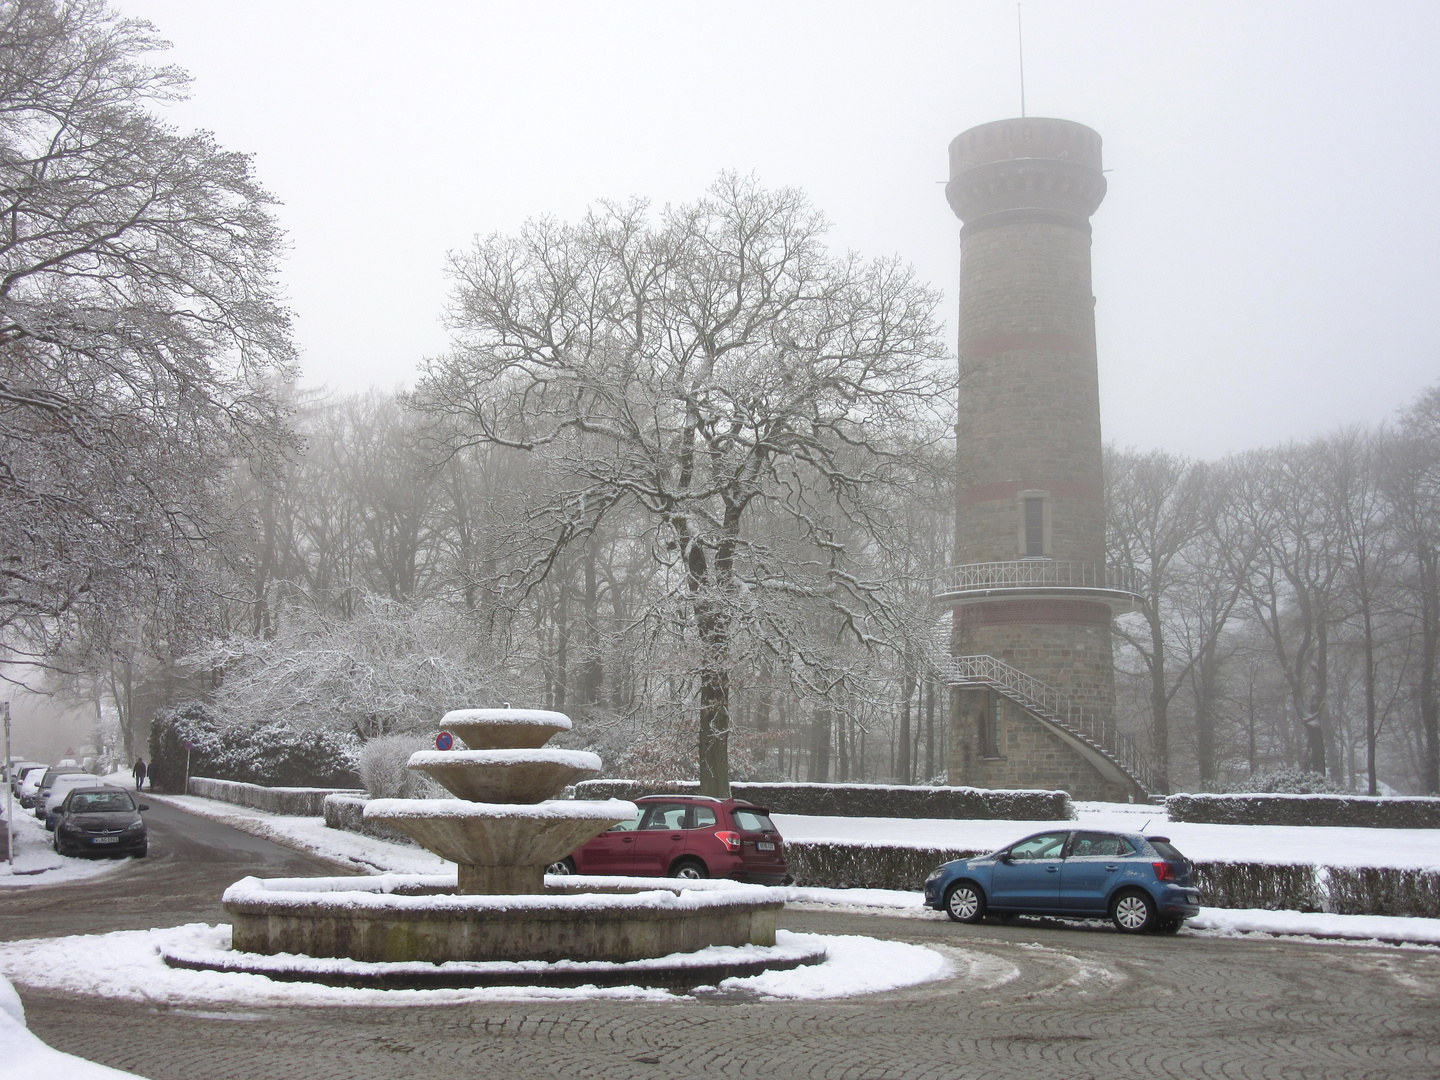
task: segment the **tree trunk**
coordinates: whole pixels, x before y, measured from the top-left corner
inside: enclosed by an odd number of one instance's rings
[[[898,756],[896,766],[897,783],[906,784],[913,783],[911,763],[911,700],[915,687],[915,679],[912,671],[907,662],[902,675],[902,700],[899,732],[898,737]]]
[[[933,678],[927,678],[924,683],[925,751],[925,778],[928,783],[936,774],[935,752],[936,748],[935,713],[935,684]]]
[[[821,708],[816,711],[812,725],[811,752],[807,779],[811,782],[827,782],[829,778],[829,758],[832,724],[831,714],[828,709]]]

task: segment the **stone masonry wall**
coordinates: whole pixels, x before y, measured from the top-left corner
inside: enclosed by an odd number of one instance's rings
[[[956,689],[952,695],[952,709],[949,784],[997,788],[1025,787],[1068,791],[1075,800],[1126,801],[1135,793],[1127,786],[1108,782],[1094,767],[1026,710],[988,689]],[[1000,756],[986,756],[982,751],[983,712],[997,704],[1000,708],[998,727]]]

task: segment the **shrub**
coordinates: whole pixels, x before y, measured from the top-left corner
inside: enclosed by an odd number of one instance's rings
[[[1344,794],[1346,789],[1321,773],[1304,771],[1294,765],[1283,768],[1255,774],[1238,782],[1231,787],[1231,792],[1244,793],[1319,794]]]
[[[1324,907],[1324,898],[1316,880],[1315,867],[1311,865],[1216,862],[1193,863],[1194,871],[1193,883],[1199,889],[1205,906],[1278,910],[1319,911]]]
[[[395,734],[370,740],[359,750],[358,767],[361,784],[372,798],[415,798],[448,797],[448,793],[425,774],[407,769],[408,758],[416,751],[432,748],[434,743],[421,735]]]

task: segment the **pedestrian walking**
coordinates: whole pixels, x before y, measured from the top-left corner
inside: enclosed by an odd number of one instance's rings
[[[143,789],[147,774],[147,766],[143,758],[138,758],[132,770],[135,781],[137,791]]]

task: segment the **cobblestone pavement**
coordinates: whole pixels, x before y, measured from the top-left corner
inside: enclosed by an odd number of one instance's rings
[[[788,911],[785,926],[810,932],[855,933],[931,944],[955,958],[958,977],[906,991],[828,1002],[761,1002],[731,998],[655,1004],[602,1002],[521,1003],[382,1009],[159,1010],[136,1004],[22,992],[34,1031],[58,1048],[160,1080],[383,1078],[530,1078],[812,1077],[827,1080],[976,1077],[1076,1080],[1138,1077],[1434,1080],[1440,1073],[1440,951],[1193,937],[1126,938],[1102,927],[1081,930],[1031,923],[958,927],[947,921]],[[105,911],[76,908],[74,924],[97,919],[105,926],[56,925],[66,886],[44,911],[5,913],[0,929],[7,938],[112,927],[150,919],[148,866],[106,880],[115,890]],[[251,852],[250,858],[286,864],[285,872],[331,873],[334,868],[301,855]],[[206,910],[171,902],[166,924],[215,917]]]

